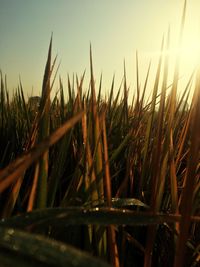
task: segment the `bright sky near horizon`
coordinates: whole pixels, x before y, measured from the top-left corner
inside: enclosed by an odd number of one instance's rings
[[[56,0],[0,0],[0,68],[2,72],[8,79],[8,88],[11,90],[17,87],[20,75],[25,92],[30,95],[33,87],[33,96],[41,92],[41,87],[44,69],[50,37],[53,31],[53,55],[58,54],[58,63],[61,59],[59,73],[66,86],[67,73],[71,74],[76,73],[80,76],[85,69],[89,77],[89,44],[92,43],[94,67],[96,78],[98,82],[102,71],[103,75],[103,86],[104,92],[108,91],[114,72],[116,77],[117,89],[123,76],[123,60],[126,60],[127,77],[128,83],[133,91],[136,82],[135,67],[135,51],[139,51],[139,60],[140,76],[144,79],[150,58],[157,63],[158,52],[160,48],[162,36],[167,33],[169,24],[171,28],[172,52],[178,38],[184,0]],[[185,31],[183,45],[185,50],[181,74],[189,76],[197,62],[200,45],[200,0],[188,0],[187,9]],[[150,76],[155,78],[155,64],[153,66]]]

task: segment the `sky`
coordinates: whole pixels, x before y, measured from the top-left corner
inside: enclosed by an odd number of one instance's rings
[[[114,73],[116,78],[116,88],[118,88],[123,75],[123,61],[126,61],[127,78],[128,84],[133,92],[136,84],[135,63],[136,49],[139,54],[139,71],[142,85],[150,59],[152,63],[149,88],[152,87],[157,62],[163,34],[167,33],[169,25],[171,30],[172,66],[173,70],[173,57],[175,53],[179,32],[181,18],[184,1],[180,0],[0,0],[0,68],[3,75],[7,74],[8,87],[11,92],[19,83],[20,75],[24,90],[27,96],[40,94],[44,70],[51,33],[53,33],[53,56],[59,55],[57,63],[61,62],[58,73],[62,78],[65,87],[67,83],[67,73],[71,76],[75,73],[81,76],[86,69],[86,88],[88,87],[87,80],[89,76],[89,46],[91,41],[93,55],[94,69],[97,85],[102,72],[103,75],[103,92],[108,93]],[[183,41],[184,51],[181,75],[187,79],[198,62],[200,43],[200,0],[188,0],[185,30]],[[54,88],[58,87],[58,81]]]

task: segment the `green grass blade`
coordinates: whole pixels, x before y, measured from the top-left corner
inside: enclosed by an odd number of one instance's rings
[[[9,250],[10,254],[11,255],[16,253],[20,254],[21,258],[28,257],[30,261],[33,260],[44,266],[56,266],[63,267],[61,266],[82,267],[88,265],[98,267],[108,267],[109,265],[100,260],[93,257],[81,251],[63,243],[53,240],[51,240],[40,235],[35,235],[25,232],[21,231],[11,228],[0,228],[0,247]],[[25,266],[29,266],[27,263]]]

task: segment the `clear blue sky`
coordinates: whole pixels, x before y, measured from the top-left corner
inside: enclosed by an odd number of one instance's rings
[[[119,83],[123,75],[123,60],[126,60],[128,80],[133,90],[135,83],[135,52],[137,48],[140,55],[140,73],[143,78],[150,59],[155,57],[156,52],[159,50],[163,33],[166,33],[170,23],[171,27],[173,43],[177,38],[183,5],[184,0],[0,0],[0,68],[4,74],[7,74],[8,80],[8,85],[11,90],[17,87],[20,74],[26,94],[30,94],[33,86],[33,94],[37,94],[41,91],[41,87],[43,74],[51,32],[53,32],[53,55],[58,54],[58,61],[61,60],[61,65],[59,72],[65,84],[67,75],[74,73],[81,75],[85,69],[89,77],[89,44],[92,42],[94,65],[97,82],[99,79],[100,73],[103,72],[103,88],[108,91],[114,71],[116,75],[116,82]],[[194,42],[199,28],[200,0],[188,0],[186,31],[186,39]],[[154,78],[153,67],[151,77]]]

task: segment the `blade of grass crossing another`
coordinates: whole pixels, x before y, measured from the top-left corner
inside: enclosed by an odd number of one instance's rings
[[[188,236],[192,211],[193,200],[193,196],[195,188],[196,176],[196,170],[199,163],[198,161],[199,157],[200,141],[200,135],[199,137],[200,129],[200,90],[199,92],[200,84],[200,69],[197,74],[196,86],[194,94],[194,98],[193,117],[191,128],[191,142],[188,160],[187,167],[185,186],[183,190],[183,197],[181,205],[181,213],[182,217],[180,224],[180,232],[177,243],[175,259],[174,263],[174,267],[180,267],[184,266],[184,258],[186,246],[186,243]]]
[[[103,136],[104,152],[104,156],[105,176],[104,181],[105,195],[107,200],[107,204],[110,208],[112,204],[112,198],[111,181],[109,165],[108,151],[107,138],[106,131],[105,118],[105,114],[104,112],[102,120],[103,126]],[[110,252],[111,262],[114,267],[118,267],[120,266],[119,262],[119,258],[117,245],[115,231],[114,226],[109,226],[108,229],[108,240],[110,248],[109,250]]]
[[[48,54],[46,66],[44,76],[42,90],[42,96],[41,101],[40,110],[44,108],[44,112],[42,117],[39,123],[38,136],[38,143],[42,141],[46,137],[49,135],[49,121],[50,99],[50,87],[51,65],[51,59],[52,41],[52,37],[51,37]],[[49,157],[48,150],[42,155],[42,156],[39,161],[39,170],[38,181],[36,202],[36,208],[42,208],[46,207],[47,203],[47,186]]]
[[[0,172],[0,193],[4,191],[7,188],[20,177],[27,168],[31,166],[32,163],[38,160],[40,156],[54,144],[81,119],[84,113],[85,112],[80,112],[61,126],[61,127],[52,133],[52,134],[39,144],[38,144],[23,155],[15,160],[2,170]]]

